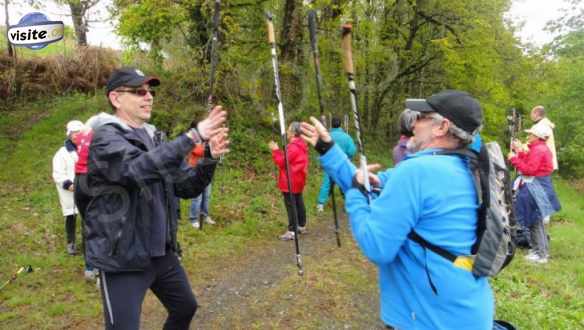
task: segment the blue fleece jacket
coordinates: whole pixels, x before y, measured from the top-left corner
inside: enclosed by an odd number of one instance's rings
[[[339,147],[335,145],[320,158],[323,168],[346,194],[346,206],[353,235],[364,254],[378,267],[381,305],[381,318],[384,323],[400,329],[492,329],[494,308],[493,295],[487,278],[475,278],[469,271],[456,267],[444,258],[424,249],[406,237],[413,229],[428,241],[457,255],[468,255],[476,238],[477,210],[478,205],[472,179],[466,162],[461,157],[433,154],[439,149],[429,149],[410,155],[395,168],[379,174],[382,184],[382,192],[369,205],[361,192],[351,187],[351,181],[356,169]],[[437,290],[436,296],[429,285],[428,274]]]

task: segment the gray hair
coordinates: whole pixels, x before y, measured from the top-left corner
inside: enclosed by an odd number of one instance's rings
[[[294,121],[289,125],[289,130],[297,137],[301,135],[301,126],[300,122]]]
[[[460,147],[464,147],[468,145],[473,142],[474,135],[456,126],[453,122],[449,120],[450,126],[449,124],[448,134],[452,136],[460,141]],[[432,113],[427,115],[430,117],[435,124],[440,124],[444,119],[448,119],[437,113]],[[480,126],[476,131],[477,133],[480,129]]]
[[[399,124],[400,134],[403,135],[410,137],[413,136],[413,128],[414,124],[418,117],[420,113],[406,108],[399,116]]]

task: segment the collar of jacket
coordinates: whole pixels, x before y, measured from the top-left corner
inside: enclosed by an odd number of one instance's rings
[[[108,125],[120,131],[126,140],[130,141],[132,144],[137,146],[144,150],[148,150],[147,146],[144,143],[132,128],[119,120],[110,121],[103,125]],[[142,128],[146,129],[146,130],[149,135],[153,140],[155,146],[159,145],[162,140],[162,133],[156,130],[155,126],[149,124],[145,124]]]
[[[101,114],[100,123],[101,125],[114,124],[118,126],[125,131],[129,131],[133,132],[134,130],[128,125],[121,120],[117,116],[104,113]],[[156,131],[157,131],[155,126],[147,123],[144,123],[142,127],[146,130],[150,137],[154,139]]]
[[[71,139],[66,139],[64,143],[64,145],[67,151],[70,152],[75,152],[77,148],[76,146]]]
[[[546,142],[547,141],[538,138],[538,139],[528,144],[528,147],[533,147],[541,144],[545,144]]]

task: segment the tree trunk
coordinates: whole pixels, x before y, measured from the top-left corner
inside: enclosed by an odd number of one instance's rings
[[[303,36],[302,13],[302,3],[298,0],[286,0],[284,11],[282,30],[280,39],[282,43],[281,52],[282,61],[286,61],[300,63],[302,62],[302,44]]]
[[[5,0],[4,2],[5,20],[6,31],[8,31],[10,25],[9,24],[9,11],[8,13],[9,0]],[[9,58],[14,56],[14,52],[11,44],[8,38],[6,39],[7,45],[7,49]]]
[[[84,18],[87,9],[82,1],[69,1],[70,10],[71,10],[72,19],[76,36],[78,46],[87,46],[87,35],[86,37],[87,29],[87,23]]]

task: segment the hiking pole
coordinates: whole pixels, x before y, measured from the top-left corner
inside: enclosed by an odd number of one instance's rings
[[[216,102],[214,92],[215,83],[216,77],[216,70],[218,62],[218,39],[220,19],[220,14],[221,0],[215,0],[214,7],[213,24],[213,28],[212,35],[210,43],[210,64],[209,87],[207,102],[207,110],[211,112]],[[203,230],[203,226],[204,220],[199,216],[199,230]],[[219,159],[220,164],[223,160],[223,155],[221,155]],[[206,198],[210,198],[210,196],[205,196]],[[218,188],[222,191],[221,187]]]
[[[215,82],[216,70],[218,62],[218,39],[220,19],[220,12],[221,0],[215,0],[213,20],[213,28],[211,41],[210,58],[210,65],[211,63],[209,82],[209,90],[208,97],[207,101],[208,111],[211,111],[215,103],[214,88]]]
[[[290,196],[290,202],[292,205],[294,238],[296,257],[296,262],[298,269],[298,274],[303,275],[304,271],[300,252],[298,236],[299,236],[298,227],[298,217],[295,198],[292,192],[290,169],[287,152],[287,138],[284,108],[283,106],[280,87],[280,83],[275,37],[273,22],[273,17],[271,13],[266,13],[267,18],[268,40],[270,44],[274,76],[275,92],[278,103],[278,113],[279,117],[281,141],[283,148],[285,168],[288,192]]]
[[[326,118],[324,114],[324,107],[323,100],[321,95],[322,81],[322,77],[320,71],[320,59],[317,41],[317,32],[316,11],[311,9],[308,13],[308,24],[310,39],[311,50],[312,50],[315,69],[316,88],[318,100],[319,101],[320,119],[323,124],[327,123],[326,122]]]
[[[369,204],[371,198],[370,194],[371,190],[365,153],[364,144],[361,135],[362,130],[361,129],[360,118],[358,108],[356,87],[354,79],[354,69],[352,57],[351,35],[352,25],[348,23],[342,25],[342,42],[341,44],[343,52],[343,63],[347,78],[349,87],[352,111],[354,120],[354,124],[356,131],[356,136],[358,145],[360,162],[360,170],[362,171],[365,190],[367,199]]]
[[[29,265],[21,267],[11,276],[12,277],[0,286],[0,290],[4,289],[7,285],[15,280],[16,280],[17,276],[20,274],[24,272],[27,273],[31,273],[33,270],[31,266]]]
[[[310,38],[310,42],[313,56],[315,71],[316,87],[319,104],[321,122],[324,124],[326,120],[324,113],[324,106],[321,92],[322,82],[322,78],[320,70],[320,60],[317,39],[317,19],[315,10],[310,10],[308,13],[308,25]],[[339,233],[339,224],[336,206],[334,189],[335,185],[331,178],[329,176],[330,186],[330,193],[332,197],[333,209],[334,222],[336,239],[338,247],[341,247],[341,243]]]

